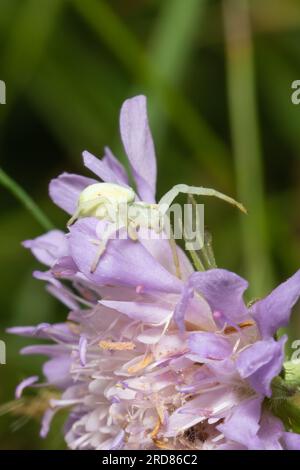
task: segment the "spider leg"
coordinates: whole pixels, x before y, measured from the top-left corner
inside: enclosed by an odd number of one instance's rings
[[[93,209],[96,205],[100,205],[102,203],[108,203],[108,200],[102,196],[100,196],[85,202],[79,204],[74,214],[69,220],[67,223],[67,227],[69,227],[79,218],[80,218],[82,213],[87,212]]]
[[[80,217],[80,212],[81,212],[78,208],[73,215],[67,222],[66,226],[69,227]]]
[[[114,224],[107,227],[107,228],[103,233],[101,240],[91,240],[91,242],[99,247],[94,260],[91,266],[90,270],[91,274],[95,272],[98,266],[101,257],[106,249],[108,243],[111,237],[120,229],[125,225],[118,225]]]
[[[176,185],[169,191],[163,196],[159,202],[159,206],[161,206],[162,213],[166,213],[171,204],[178,194],[182,193],[186,194],[190,194],[202,196],[210,196],[218,198],[235,206],[239,208],[242,212],[247,213],[247,211],[243,205],[232,198],[220,192],[210,188],[198,187],[194,186],[190,186],[183,184]]]
[[[90,272],[93,273],[95,272],[98,266],[100,259],[106,248],[108,240],[105,241],[101,240],[92,240],[92,243],[98,246],[99,247],[96,255],[90,269]]]

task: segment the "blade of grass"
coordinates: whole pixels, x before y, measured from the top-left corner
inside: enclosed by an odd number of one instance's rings
[[[135,37],[118,16],[114,12],[112,8],[107,2],[92,0],[72,0],[73,4],[89,26],[108,46],[118,59],[134,78],[141,83],[143,89],[151,89],[163,105],[170,120],[190,147],[195,156],[208,171],[216,179],[226,188],[232,187],[232,178],[229,169],[229,155],[226,146],[194,108],[190,102],[172,86],[161,79],[157,70]]]
[[[49,230],[53,228],[53,225],[47,217],[30,196],[26,193],[24,189],[20,186],[0,168],[0,183],[14,195],[24,206],[40,224],[45,230]]]
[[[242,217],[242,230],[244,257],[247,276],[250,282],[252,295],[256,296],[261,294],[270,287],[272,280],[272,269],[269,257],[269,252],[263,182],[262,158],[258,125],[258,115],[256,105],[252,39],[249,15],[249,5],[248,0],[223,0],[225,33],[227,57],[227,79],[229,108],[232,138],[235,160],[238,191],[238,195],[249,210],[249,217]]]
[[[150,47],[150,57],[151,61],[159,72],[160,76],[165,79],[170,83],[177,84],[181,79],[186,68],[193,45],[195,42],[195,37],[197,32],[201,27],[207,4],[207,0],[185,0],[185,3],[180,0],[170,0],[167,2],[162,2],[160,15],[153,32],[153,36]]]
[[[38,0],[22,0],[18,5],[13,23],[9,32],[6,38],[6,46],[3,53],[2,64],[4,75],[8,90],[8,96],[7,103],[5,107],[5,113],[1,113],[2,120],[6,116],[18,92],[22,91],[29,83],[35,70],[40,60],[43,56],[59,15],[65,3],[65,0],[43,0],[43,4]]]
[[[293,104],[291,100],[292,90],[291,86],[294,80],[298,77],[297,66],[290,62],[277,49],[275,54],[271,47],[262,45],[261,44],[258,57],[259,61],[259,65],[261,72],[260,81],[263,91],[263,97],[266,102],[265,108],[267,111],[270,119],[275,127],[277,135],[281,136],[294,151],[296,156],[300,158],[300,138],[299,129],[300,119],[299,106]]]
[[[40,66],[39,73],[35,78],[31,87],[27,91],[27,96],[41,117],[47,124],[53,133],[63,144],[72,160],[80,163],[80,153],[86,148],[98,155],[102,153],[103,147],[108,143],[112,144],[109,133],[115,126],[115,121],[119,104],[121,100],[123,81],[119,82],[108,78],[115,75],[116,71],[84,47],[80,46],[78,38],[68,32],[64,40],[66,51],[59,52],[60,34],[55,40],[56,44],[50,54]],[[83,77],[78,71],[78,57],[81,57],[80,67],[86,71]],[[112,99],[108,92],[109,88],[115,94]],[[127,88],[126,82],[123,90]]]
[[[149,54],[150,61],[158,72],[160,79],[174,86],[179,84],[186,71],[192,50],[195,43],[195,37],[197,32],[200,28],[206,9],[207,4],[206,0],[187,0],[183,3],[182,0],[171,0],[161,4],[160,14],[153,31]],[[157,139],[158,134],[163,135],[165,124],[162,111],[161,101],[154,96],[149,101],[149,106],[151,118],[151,123]]]

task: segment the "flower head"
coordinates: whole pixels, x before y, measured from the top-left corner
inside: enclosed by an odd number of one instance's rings
[[[281,372],[283,366],[285,337],[277,341],[273,338],[278,328],[287,324],[291,309],[300,295],[300,271],[266,297],[248,308],[242,299],[248,283],[238,275],[222,269],[195,272],[184,252],[176,247],[180,271],[180,279],[174,261],[174,253],[168,239],[127,238],[110,240],[95,270],[90,269],[97,251],[96,240],[110,222],[92,216],[77,220],[67,233],[55,230],[23,244],[49,269],[45,272],[34,272],[35,277],[47,282],[48,291],[68,307],[70,313],[64,323],[10,328],[11,333],[51,340],[44,344],[26,347],[22,354],[42,354],[49,357],[43,368],[45,387],[56,387],[62,395],[50,401],[42,423],[41,435],[46,436],[53,415],[62,408],[69,408],[69,417],[65,427],[65,440],[71,449],[269,449],[300,448],[300,436],[285,431],[282,423],[264,405],[265,399],[272,395],[272,380]],[[139,199],[151,204],[155,202],[156,164],[153,141],[148,124],[145,97],[140,96],[126,101],[122,107],[120,122],[122,140],[127,154]],[[65,173],[50,183],[50,195],[55,203],[72,216],[75,212],[80,194],[88,186],[97,183],[96,179]],[[107,148],[102,161],[84,151],[84,164],[102,181],[128,187],[127,172]],[[26,380],[16,389],[19,397],[26,386],[36,386],[37,376]]]

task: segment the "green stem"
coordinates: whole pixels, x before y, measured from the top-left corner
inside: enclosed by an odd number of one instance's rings
[[[253,58],[253,49],[249,9],[249,0],[223,0],[225,33],[227,56],[227,78],[229,109],[231,125],[231,130],[236,169],[238,197],[244,202],[249,211],[248,217],[242,219],[242,230],[244,257],[247,274],[252,289],[251,294],[256,296],[261,294],[272,285],[272,269],[269,257],[266,216],[264,197],[262,161],[262,156],[258,124],[258,115],[256,102],[255,77]]]
[[[194,265],[197,271],[205,271],[205,268],[202,263],[196,252],[193,250],[189,250],[190,255],[192,259]]]
[[[231,187],[232,179],[229,169],[229,156],[227,147],[197,111],[189,100],[173,85],[163,76],[149,57],[135,36],[118,15],[114,11],[109,2],[93,0],[72,0],[73,5],[90,27],[108,46],[120,61],[144,89],[151,90],[163,106],[164,111],[177,130],[187,142],[191,149],[195,158],[199,159],[201,163],[226,189]]]
[[[0,168],[0,183],[14,195],[24,206],[33,216],[45,230],[53,229],[54,226],[29,195],[11,178]]]
[[[203,246],[198,252],[194,252],[192,259],[194,255],[195,256],[201,265],[203,269],[200,270],[212,269],[217,267],[212,247],[211,243],[212,241],[212,237],[210,233],[206,230],[204,230],[204,239],[202,240],[198,231],[196,236],[199,246]],[[197,203],[193,195],[188,194],[188,203],[192,205],[193,207],[194,214],[197,214]],[[197,217],[197,215],[194,216]]]

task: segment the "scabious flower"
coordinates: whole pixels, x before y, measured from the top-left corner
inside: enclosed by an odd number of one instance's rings
[[[234,273],[219,268],[196,273],[184,252],[177,246],[180,269],[180,279],[177,274],[169,241],[140,236],[135,242],[129,238],[110,240],[95,270],[90,269],[97,252],[96,240],[107,222],[88,216],[78,220],[66,233],[54,230],[24,244],[48,270],[44,272],[36,271],[33,276],[46,282],[48,291],[66,305],[70,312],[65,323],[9,328],[12,333],[49,340],[43,344],[25,347],[21,354],[43,354],[49,358],[43,366],[44,383],[37,385],[38,377],[29,377],[18,386],[16,394],[19,398],[26,386],[44,386],[58,389],[61,396],[51,399],[42,422],[41,435],[46,436],[54,413],[65,407],[70,412],[63,434],[68,446],[73,449],[300,449],[300,436],[285,429],[281,421],[272,414],[265,402],[272,396],[272,381],[282,371],[286,338],[274,339],[278,328],[287,325],[291,310],[300,295],[300,270],[268,296],[249,307],[244,304],[243,295],[248,285],[246,281]],[[153,141],[148,125],[145,96],[138,96],[125,102],[121,110],[120,123],[122,139],[136,185],[137,198],[150,203],[155,202],[156,164]],[[65,173],[50,183],[50,195],[55,203],[69,214],[75,213],[80,192],[99,180]],[[127,172],[107,148],[102,161],[85,151],[83,155],[84,163],[100,180],[128,187]]]

